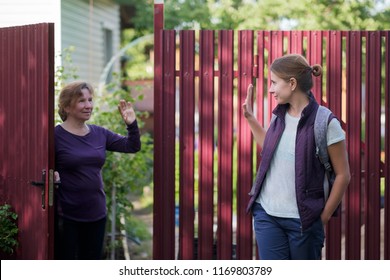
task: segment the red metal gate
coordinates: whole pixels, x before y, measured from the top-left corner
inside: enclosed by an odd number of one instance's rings
[[[32,259],[49,259],[53,257],[53,214],[53,199],[54,137],[53,133],[54,119],[54,24],[43,23],[39,24],[4,28],[0,28],[0,144],[0,204],[6,203],[10,204],[18,215],[18,237],[19,245],[14,255],[1,255],[1,258]],[[36,186],[32,185],[33,180],[37,182]]]
[[[193,30],[185,31],[163,30],[163,6],[157,4],[155,8],[155,121],[154,206],[154,259],[161,259],[233,259],[254,259],[256,253],[252,230],[252,217],[244,212],[249,192],[258,163],[254,158],[254,147],[250,130],[242,115],[241,108],[249,83],[256,83],[256,102],[258,119],[266,126],[275,102],[267,98],[268,80],[268,67],[275,58],[287,53],[303,53],[311,64],[318,63],[324,67],[323,80],[316,80],[313,91],[317,100],[331,109],[342,121],[342,125],[346,133],[352,179],[343,203],[343,215],[332,219],[328,226],[324,259],[390,259],[390,189],[389,185],[390,129],[389,119],[390,75],[390,31],[262,31],[202,30],[197,33]],[[179,221],[178,234],[175,233],[175,205],[178,205]],[[384,191],[384,206],[381,207],[381,184]]]

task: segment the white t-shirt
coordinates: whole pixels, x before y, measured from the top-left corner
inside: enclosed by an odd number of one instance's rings
[[[283,133],[276,149],[265,178],[261,192],[256,202],[260,203],[267,213],[272,216],[290,218],[299,218],[299,215],[296,198],[295,181],[295,150],[297,126],[300,119],[299,117],[293,117],[286,113],[285,121],[286,125]],[[345,134],[338,120],[334,118],[329,124],[327,134],[327,146],[331,145],[345,139]],[[328,184],[324,177],[324,184]]]

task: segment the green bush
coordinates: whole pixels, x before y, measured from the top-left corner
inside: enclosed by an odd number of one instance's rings
[[[5,253],[10,254],[14,253],[14,248],[18,245],[17,236],[18,232],[18,228],[16,223],[18,215],[11,210],[11,206],[9,204],[5,204],[0,207],[0,250]]]

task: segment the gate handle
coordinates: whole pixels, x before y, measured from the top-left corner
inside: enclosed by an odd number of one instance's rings
[[[41,188],[42,191],[41,196],[42,197],[41,204],[42,209],[45,209],[45,189],[46,175],[46,171],[44,168],[42,171],[42,180],[40,181],[30,181],[31,185]]]
[[[42,180],[40,181],[31,181],[31,185],[42,188],[43,190],[45,186],[46,176],[46,171],[44,168],[42,171]]]

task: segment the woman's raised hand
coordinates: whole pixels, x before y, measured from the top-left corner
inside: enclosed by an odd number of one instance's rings
[[[120,102],[118,106],[118,109],[125,123],[128,125],[132,124],[136,119],[136,115],[131,102],[127,102],[124,100],[120,100]]]

